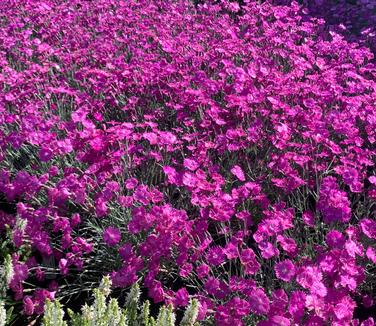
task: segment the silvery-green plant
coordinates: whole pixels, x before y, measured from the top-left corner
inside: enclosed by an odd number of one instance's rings
[[[199,311],[199,304],[197,300],[191,300],[191,301],[187,309],[186,310],[182,320],[180,324],[182,326],[193,326],[195,322],[197,319]]]
[[[149,301],[145,301],[141,307],[140,302],[140,289],[137,283],[132,287],[127,297],[124,309],[120,308],[117,299],[114,298],[108,299],[111,292],[111,279],[107,276],[103,278],[99,287],[94,290],[94,301],[92,305],[85,304],[79,313],[75,313],[68,308],[68,315],[71,320],[65,321],[64,318],[65,314],[61,305],[57,300],[46,302],[45,311],[43,318],[43,326],[144,326],[176,326],[176,316],[171,305],[162,307],[159,312],[158,316],[154,319],[150,314],[150,305]],[[182,326],[191,326],[198,325],[196,322],[198,314],[198,300],[192,299],[188,307],[180,324]]]
[[[6,324],[7,316],[3,301],[0,298],[0,326],[5,326]]]
[[[49,301],[47,301],[45,307],[45,313],[43,319],[43,325],[46,326],[67,326],[67,324],[63,319],[65,313],[64,312],[62,308],[60,303],[57,301],[53,302]]]
[[[13,277],[14,273],[12,261],[11,257],[9,254],[5,256],[4,262],[2,266],[0,266],[0,295],[5,297],[5,293]]]

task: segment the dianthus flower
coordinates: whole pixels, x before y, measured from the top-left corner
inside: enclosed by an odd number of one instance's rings
[[[213,247],[209,249],[206,255],[206,258],[209,264],[215,266],[219,265],[223,263],[226,257],[223,248],[219,247]]]
[[[255,313],[261,315],[267,314],[269,312],[270,306],[269,298],[268,298],[263,289],[259,288],[254,288],[252,292],[249,295],[250,310]]]
[[[331,248],[341,248],[343,247],[345,243],[345,239],[344,235],[340,232],[336,230],[332,230],[328,232],[326,236],[326,241],[327,245]]]
[[[117,244],[121,239],[121,234],[120,230],[114,227],[109,227],[107,228],[106,228],[103,234],[103,239],[108,246],[113,246]]]
[[[175,302],[176,306],[179,306],[184,307],[188,304],[189,298],[189,294],[186,288],[182,288],[178,290],[175,295]]]
[[[324,222],[329,223],[338,221],[345,223],[349,221],[351,217],[351,212],[350,203],[347,197],[346,192],[340,190],[337,183],[336,179],[333,177],[324,177],[320,190],[320,198],[317,205],[318,209],[323,215]]]
[[[231,173],[235,176],[241,181],[245,181],[245,176],[243,171],[240,166],[236,165],[231,169]]]
[[[292,279],[295,274],[295,266],[292,262],[292,261],[287,259],[276,264],[275,266],[275,270],[277,278],[282,280],[286,282],[288,282]]]
[[[359,224],[360,224],[361,231],[368,237],[372,239],[376,239],[376,223],[375,221],[368,218],[365,218],[361,220]]]

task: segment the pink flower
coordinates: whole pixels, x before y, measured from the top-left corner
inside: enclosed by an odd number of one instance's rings
[[[287,259],[276,264],[275,267],[276,277],[286,282],[288,282],[292,279],[295,274],[295,266],[292,262],[292,261]]]
[[[206,264],[202,264],[196,268],[197,274],[199,279],[202,279],[208,275],[210,270],[209,266]]]
[[[206,255],[206,258],[209,264],[215,266],[217,266],[223,263],[226,257],[223,248],[219,247],[216,246],[209,249]]]
[[[150,145],[156,145],[158,142],[158,135],[154,133],[149,133],[145,132],[143,135],[143,138],[149,141]]]
[[[138,182],[139,181],[135,178],[130,178],[125,181],[125,188],[129,190],[133,189],[137,186]]]
[[[23,311],[25,315],[32,315],[34,312],[34,303],[31,297],[29,296],[25,296],[23,300]]]
[[[249,299],[250,307],[251,311],[259,315],[264,315],[268,313],[270,308],[270,304],[269,299],[266,295],[263,289],[259,288],[254,288],[250,294],[249,292]]]
[[[368,179],[371,184],[376,185],[376,176],[370,176]]]
[[[184,158],[184,165],[188,170],[193,171],[194,171],[199,167],[199,163],[195,160],[194,159],[190,159],[186,158],[185,160]]]
[[[341,248],[344,246],[345,242],[345,238],[342,233],[336,230],[332,230],[328,232],[326,236],[326,242],[329,247],[334,248]]]
[[[294,239],[282,236],[283,235],[278,235],[277,237],[277,241],[281,246],[290,256],[294,257],[298,252],[297,244],[296,243]]]
[[[41,162],[47,162],[52,159],[53,155],[53,151],[49,148],[44,147],[40,149],[39,153],[39,157]]]
[[[375,324],[374,319],[371,317],[368,318],[368,319],[362,322],[360,326],[374,326]]]
[[[231,242],[229,242],[226,246],[224,250],[225,253],[228,259],[233,259],[238,257],[239,256],[238,247],[237,245]]]
[[[163,291],[162,284],[158,281],[154,281],[150,288],[148,292],[150,297],[154,300],[154,303],[158,303],[164,300],[165,294],[164,289]]]
[[[226,283],[217,279],[213,277],[209,277],[206,281],[204,285],[205,290],[206,290],[209,295],[212,295],[218,299],[224,299],[225,297],[229,292],[229,291],[228,287]]]
[[[334,306],[334,311],[335,315],[338,319],[343,321],[345,320],[350,321],[352,318],[353,313],[355,306],[356,308],[356,304],[350,297],[346,296],[345,297],[341,299],[341,301]]]
[[[337,183],[336,179],[333,177],[324,177],[320,190],[320,198],[317,205],[318,210],[323,214],[323,218],[325,223],[330,223],[338,221],[344,223],[348,222],[351,217],[351,213],[350,202],[347,196],[346,192],[340,190]]]
[[[367,258],[375,264],[376,264],[376,250],[373,248],[372,247],[368,247],[366,251],[366,254]]]
[[[250,311],[250,304],[245,300],[238,297],[234,297],[228,302],[228,306],[231,307],[233,316],[234,314],[236,318],[242,317],[248,315]]]
[[[61,259],[60,259],[59,263],[59,267],[61,274],[66,275],[68,274],[68,263],[67,259],[63,259],[65,258]]]
[[[127,208],[132,207],[133,202],[134,200],[132,196],[119,196],[118,199],[119,204],[123,207]]]
[[[188,187],[197,187],[197,185],[199,181],[196,175],[192,173],[188,172],[186,172],[183,174],[183,178],[182,180],[184,185],[186,185]]]
[[[311,211],[307,211],[303,213],[302,218],[304,222],[307,226],[314,227],[315,223],[315,218],[314,214]]]
[[[193,270],[193,265],[189,263],[186,263],[181,266],[179,271],[179,275],[184,278],[188,277],[189,275]]]
[[[79,225],[81,223],[81,219],[79,214],[77,213],[73,213],[71,217],[70,222],[71,227],[75,227]]]
[[[123,260],[125,261],[130,259],[133,255],[132,245],[125,243],[127,244],[123,244],[119,249],[119,253]]]
[[[263,258],[268,259],[272,258],[272,257],[280,255],[279,254],[279,250],[275,247],[269,242],[265,241],[263,241],[258,244],[259,249],[261,250],[261,254]]]
[[[362,191],[362,185],[359,180],[359,176],[358,172],[355,168],[347,167],[342,171],[342,176],[345,183],[349,186],[351,191],[353,192],[357,192],[358,193]]]
[[[297,273],[296,281],[304,288],[308,289],[315,283],[322,280],[322,274],[320,271],[318,267],[306,266],[301,268],[300,268],[298,272]]]
[[[311,293],[319,297],[325,297],[327,294],[327,289],[324,284],[320,281],[315,281],[309,288]]]
[[[179,306],[184,307],[188,304],[189,298],[189,294],[185,287],[180,289],[176,292],[175,298],[175,302],[176,306]]]
[[[300,321],[304,314],[305,304],[306,295],[304,292],[300,291],[294,291],[291,293],[289,306],[288,311],[292,316],[295,321]]]
[[[199,308],[197,320],[199,321],[204,320],[207,313],[208,307],[208,302],[210,302],[210,300],[204,297],[203,297],[199,299]]]
[[[367,237],[374,239],[376,239],[376,222],[373,220],[366,218],[365,218],[361,220],[359,224],[362,231]]]
[[[231,169],[231,173],[235,176],[241,181],[245,181],[245,176],[243,171],[240,166],[236,165]]]
[[[364,249],[362,245],[358,242],[354,241],[350,239],[345,242],[345,248],[348,253],[351,257],[355,258],[356,255],[361,256],[363,256]]]
[[[208,294],[212,295],[216,295],[220,290],[220,281],[213,277],[209,277],[206,281],[204,287]]]
[[[143,204],[143,205],[147,205],[150,202],[151,198],[149,190],[147,186],[143,185],[138,185],[133,195],[133,199]]]
[[[108,212],[107,202],[104,198],[100,197],[95,201],[95,207],[96,215],[99,217],[104,217]]]
[[[283,315],[286,311],[287,306],[288,302],[288,297],[286,293],[283,289],[277,289],[273,291],[272,296],[272,304],[270,308],[270,315]]]
[[[256,258],[256,256],[254,252],[251,248],[243,249],[240,255],[240,260],[245,269],[245,273],[251,275],[255,274],[260,268],[261,266],[258,262]]]
[[[106,228],[103,234],[103,239],[108,246],[113,246],[117,244],[121,239],[121,233],[119,229],[113,227],[109,227],[107,228]]]

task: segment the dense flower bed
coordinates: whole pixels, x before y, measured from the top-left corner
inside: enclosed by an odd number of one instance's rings
[[[375,283],[376,245],[375,201],[376,197],[375,151],[376,133],[376,71],[371,50],[326,26],[324,19],[307,15],[307,9],[293,2],[285,6],[247,0],[241,7],[235,2],[209,2],[196,6],[188,1],[138,0],[48,1],[14,0],[0,3],[0,84],[0,193],[5,203],[0,211],[0,230],[3,236],[2,255],[12,254],[13,274],[9,284],[14,300],[23,300],[24,314],[42,314],[45,300],[81,291],[110,273],[113,286],[125,289],[139,280],[153,301],[185,308],[191,296],[200,300],[199,319],[213,320],[216,325],[361,325],[352,316],[357,305],[371,306]],[[361,324],[374,325],[371,318]]]
[[[347,38],[351,42],[356,42],[368,46],[375,52],[376,50],[376,3],[372,0],[361,0],[357,1],[351,0],[327,0],[329,1],[317,0],[312,1],[302,0],[310,14],[317,15],[324,18],[326,22],[331,28],[336,30]]]

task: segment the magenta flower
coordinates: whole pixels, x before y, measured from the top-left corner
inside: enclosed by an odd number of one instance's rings
[[[29,315],[29,316],[33,314],[34,312],[34,303],[31,297],[29,296],[25,296],[23,299],[23,311],[25,315]]]
[[[354,192],[358,193],[361,192],[363,187],[359,180],[359,176],[358,172],[355,168],[347,167],[343,169],[342,174],[343,179],[345,183],[349,186],[351,191]]]
[[[340,190],[337,183],[336,179],[333,177],[324,177],[320,190],[320,198],[317,207],[323,215],[324,222],[329,223],[339,221],[345,223],[350,220],[351,216],[350,202],[345,192]]]
[[[294,257],[298,252],[297,244],[296,243],[294,239],[278,235],[277,237],[277,241],[281,246],[290,256]]]
[[[315,283],[322,280],[322,274],[319,269],[320,268],[309,266],[303,266],[298,270],[296,279],[299,284],[304,288],[308,289],[309,288]]]
[[[197,274],[199,279],[202,279],[208,275],[210,271],[210,267],[206,264],[202,264],[200,265],[196,268]]]
[[[182,265],[179,270],[179,275],[184,278],[188,277],[189,275],[193,270],[193,265],[189,263],[186,263]]]
[[[250,307],[251,311],[259,315],[264,315],[268,313],[270,308],[270,304],[269,299],[262,288],[254,288],[249,294],[249,299]]]
[[[65,258],[61,259],[60,258],[59,265],[60,273],[64,275],[67,275],[68,273],[68,263],[67,259],[63,259]]]
[[[162,302],[165,296],[165,293],[162,287],[162,284],[158,281],[153,282],[153,283],[149,289],[149,295],[154,301],[154,303]]]
[[[104,198],[100,197],[96,200],[95,204],[95,208],[96,214],[98,217],[104,217],[108,212],[107,202]]]
[[[123,260],[127,260],[131,258],[133,256],[133,252],[132,245],[130,244],[123,244],[119,249],[119,253]]]
[[[235,176],[241,181],[245,181],[245,176],[243,171],[240,166],[236,165],[231,169],[231,173]]]
[[[70,222],[71,227],[75,227],[79,225],[81,223],[81,219],[79,214],[77,213],[73,213],[71,217]]]
[[[234,259],[238,257],[239,255],[238,246],[232,242],[229,242],[224,249],[224,252],[228,260],[229,259]]]
[[[117,244],[121,239],[121,233],[119,229],[114,227],[107,227],[103,233],[103,239],[108,246],[113,246]]]
[[[370,247],[368,247],[366,251],[366,257],[375,264],[376,264],[376,250],[374,248]]]
[[[349,297],[345,295],[334,307],[334,313],[338,320],[344,321],[348,321],[352,319],[353,312],[355,307],[356,307],[356,303]]]
[[[276,264],[275,267],[274,267],[277,278],[282,280],[286,282],[288,282],[294,277],[295,273],[295,266],[292,262],[292,261],[287,259]]]
[[[223,248],[219,247],[216,246],[209,249],[206,255],[206,258],[209,264],[215,266],[222,264],[225,260],[226,256]]]
[[[186,158],[185,160],[184,158],[184,166],[191,171],[195,171],[199,166],[199,163],[195,160],[194,159],[190,159]]]
[[[303,317],[305,308],[305,304],[306,294],[302,291],[293,291],[291,294],[288,310],[288,312],[292,315],[293,319],[297,321],[301,319]]]
[[[41,149],[39,153],[39,157],[42,163],[43,162],[47,162],[52,159],[53,155],[53,151],[49,148],[44,148],[46,147],[42,148]]]
[[[130,190],[135,188],[138,184],[138,180],[135,178],[130,178],[125,181],[125,185],[126,189]]]
[[[324,284],[320,281],[316,281],[309,287],[310,292],[318,297],[324,297],[326,296],[328,292],[327,289]]]
[[[315,219],[314,215],[311,211],[307,211],[303,213],[302,218],[304,222],[307,226],[314,227],[315,223]]]
[[[326,242],[329,247],[334,248],[340,248],[344,246],[345,242],[345,238],[342,233],[336,230],[332,230],[328,232],[326,236]]]
[[[245,273],[251,275],[255,274],[260,268],[261,266],[259,262],[257,261],[256,256],[254,252],[251,248],[243,249],[240,255],[240,260],[245,269]]]
[[[250,313],[250,303],[245,300],[238,297],[234,297],[228,302],[228,306],[232,308],[231,309],[233,313],[237,318],[246,316],[247,315]]]
[[[363,233],[368,237],[372,239],[376,239],[376,223],[374,220],[367,218],[365,218],[360,221],[360,227]]]
[[[150,202],[151,198],[149,190],[147,186],[143,185],[138,185],[133,195],[133,199],[136,201],[138,201],[144,205],[146,205]]]
[[[258,246],[261,252],[262,257],[265,259],[269,259],[275,256],[278,256],[280,251],[269,242],[265,241],[263,241],[259,243]]]
[[[184,307],[188,304],[189,298],[189,294],[186,288],[182,288],[178,290],[175,295],[175,302],[176,306],[179,306]]]

